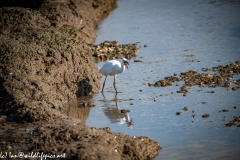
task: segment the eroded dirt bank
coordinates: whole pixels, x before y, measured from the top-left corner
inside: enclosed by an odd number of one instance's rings
[[[15,1],[1,1],[0,34],[0,102],[1,124],[0,140],[1,152],[8,152],[17,153],[21,151],[27,154],[30,152],[41,152],[53,154],[61,154],[66,153],[66,159],[153,159],[158,153],[160,147],[157,142],[146,137],[131,137],[127,135],[112,132],[109,128],[102,129],[90,128],[74,119],[67,117],[60,112],[64,104],[78,96],[93,94],[99,90],[99,81],[101,76],[93,62],[92,56],[94,52],[91,45],[94,41],[96,36],[95,31],[97,22],[103,18],[115,7],[116,3],[114,0],[93,0],[89,1],[79,0],[65,0],[61,1],[55,0],[38,0],[33,2],[23,1],[24,3],[19,4]],[[17,125],[8,121],[13,121],[18,122]],[[88,104],[83,107],[90,107],[92,104]]]

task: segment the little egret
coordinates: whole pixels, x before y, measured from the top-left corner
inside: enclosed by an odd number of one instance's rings
[[[105,77],[104,84],[103,82],[102,94],[104,89],[105,83],[107,76],[114,76],[114,81],[113,85],[115,89],[117,95],[117,90],[115,86],[115,83],[116,75],[122,73],[125,69],[126,66],[128,68],[129,63],[128,62],[126,58],[122,58],[122,62],[120,62],[117,60],[112,60],[108,61],[99,69],[99,73],[103,74]]]

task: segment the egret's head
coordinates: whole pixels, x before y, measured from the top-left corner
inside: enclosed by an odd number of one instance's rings
[[[126,66],[128,70],[128,67],[129,64],[126,58],[122,58],[123,60],[124,66]]]

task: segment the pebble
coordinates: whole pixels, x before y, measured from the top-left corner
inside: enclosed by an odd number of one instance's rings
[[[186,106],[181,110],[187,111],[188,109],[188,107]]]
[[[121,113],[126,113],[131,111],[127,109],[121,109]],[[130,105],[131,105],[131,104],[130,103]]]
[[[229,110],[223,109],[224,110],[219,110],[219,112],[229,112]]]
[[[176,112],[176,115],[180,115],[182,113],[180,112]]]
[[[135,58],[134,62],[143,62],[140,60],[136,60]]]
[[[202,118],[207,118],[211,115],[209,114],[204,114],[206,115],[202,115]]]
[[[6,146],[7,150],[9,150],[13,148],[9,145]]]

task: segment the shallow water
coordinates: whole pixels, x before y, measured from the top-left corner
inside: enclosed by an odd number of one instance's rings
[[[86,125],[94,127],[105,127],[109,126],[113,131],[126,133],[132,135],[144,135],[149,137],[158,141],[163,148],[156,159],[240,159],[240,127],[235,126],[229,127],[224,127],[232,116],[240,116],[240,89],[234,91],[223,88],[201,88],[197,86],[192,87],[186,97],[176,92],[181,85],[177,86],[161,87],[149,87],[147,82],[154,83],[159,79],[190,70],[195,70],[202,73],[201,68],[209,68],[220,65],[225,65],[240,59],[240,1],[213,1],[201,0],[197,1],[185,0],[180,1],[140,0],[119,0],[117,8],[104,20],[99,25],[96,42],[98,44],[106,40],[118,40],[119,44],[134,43],[139,42],[140,49],[136,58],[143,61],[135,64],[131,59],[129,69],[117,76],[116,86],[120,92],[115,98],[114,88],[112,87],[113,77],[108,77],[106,83],[104,97],[100,92],[89,99],[95,102],[96,106],[92,108],[86,120]],[[126,113],[119,113],[119,109],[128,109],[132,112]],[[210,118],[202,118],[202,114],[210,114]],[[219,112],[217,111],[228,108],[229,112]],[[183,106],[188,106],[188,111],[182,111]],[[99,67],[103,64],[103,62],[95,64]],[[177,116],[175,112],[183,112]],[[233,77],[239,79],[239,74]],[[235,106],[239,107],[236,109],[232,108]],[[216,93],[208,93],[214,91]]]

